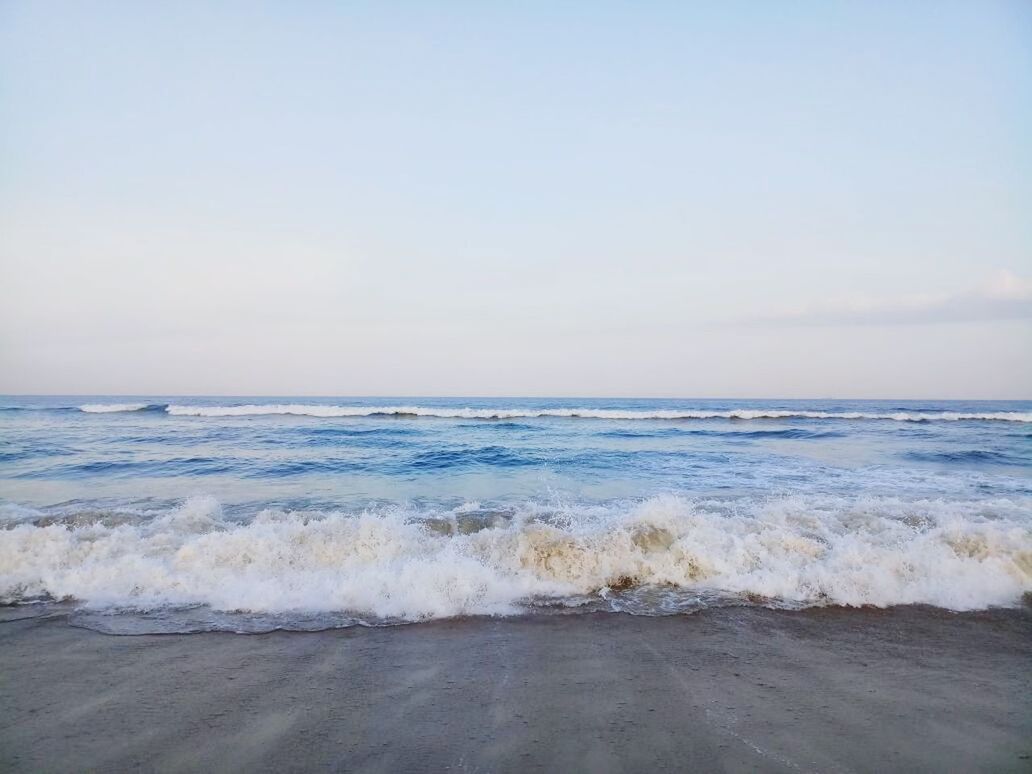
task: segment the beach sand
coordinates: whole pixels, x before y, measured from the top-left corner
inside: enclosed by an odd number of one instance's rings
[[[932,609],[774,611],[739,607],[663,619],[599,614],[456,620],[408,626],[303,633],[110,636],[74,627],[62,615],[0,623],[0,769],[9,770],[299,771],[653,771],[1032,771],[1032,610],[958,614]]]

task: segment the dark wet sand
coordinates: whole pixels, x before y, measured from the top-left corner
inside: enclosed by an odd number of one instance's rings
[[[1032,610],[957,615],[933,610],[779,612],[739,608],[670,619],[593,615],[455,621],[385,629],[251,635],[212,634],[117,637],[74,628],[61,617],[0,623],[0,769],[26,771],[141,770],[570,771],[1032,771]]]

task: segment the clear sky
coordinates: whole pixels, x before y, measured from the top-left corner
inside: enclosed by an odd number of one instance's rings
[[[1024,1],[410,3],[1,1],[0,6],[0,392],[100,393],[1032,398],[1032,3]]]

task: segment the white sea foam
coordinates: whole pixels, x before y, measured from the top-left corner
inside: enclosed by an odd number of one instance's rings
[[[86,404],[79,407],[80,410],[87,413],[110,413],[139,411],[147,408],[149,404],[143,403],[124,403],[120,404]]]
[[[1017,604],[1032,587],[1032,501],[1000,499],[977,502],[798,496],[719,503],[663,497],[621,506],[571,508],[546,516],[532,508],[469,528],[469,509],[431,517],[399,511],[356,514],[264,511],[245,524],[225,519],[217,502],[203,497],[143,523],[16,524],[0,531],[0,601],[15,602],[42,595],[75,599],[91,607],[152,607],[205,604],[216,610],[267,613],[294,611],[352,612],[376,617],[415,620],[473,614],[506,614],[519,611],[526,599],[605,596],[612,587],[651,586],[768,600],[771,604],[874,606],[923,603],[961,611]]]
[[[799,410],[739,409],[724,411],[696,410],[631,410],[576,408],[537,409],[531,408],[452,408],[417,406],[351,406],[308,404],[258,404],[222,406],[181,405],[171,404],[165,410],[173,416],[230,417],[274,415],[325,417],[409,416],[468,419],[503,419],[551,417],[562,418],[587,418],[619,420],[737,419],[742,420],[794,418],[860,420],[888,420],[904,422],[979,420],[989,421],[1032,422],[1032,412],[1001,411],[997,412],[919,412],[915,411],[877,412],[834,412]]]

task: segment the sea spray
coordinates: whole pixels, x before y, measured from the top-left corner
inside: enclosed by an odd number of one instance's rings
[[[466,510],[422,512],[397,508],[353,513],[265,509],[248,519],[227,519],[213,498],[194,498],[162,515],[133,523],[82,522],[18,523],[0,532],[0,596],[6,604],[40,598],[68,599],[95,609],[204,605],[214,610],[260,613],[325,612],[414,621],[462,615],[503,615],[524,611],[530,604],[606,596],[615,590],[653,588],[777,606],[929,604],[958,611],[1019,604],[1023,594],[1032,590],[1032,501],[1003,499],[976,502],[865,497],[802,496],[714,501],[665,496],[642,501],[558,510],[532,505],[503,515]],[[646,606],[637,612],[660,614]]]

